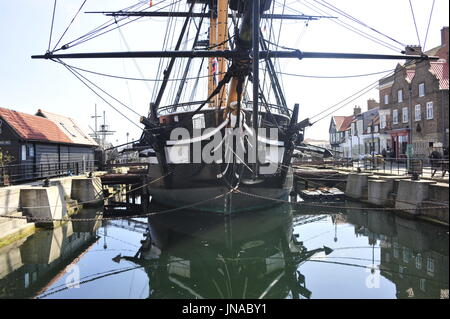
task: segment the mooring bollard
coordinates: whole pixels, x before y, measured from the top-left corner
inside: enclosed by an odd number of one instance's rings
[[[50,187],[50,182],[49,178],[46,178],[43,182],[43,187]]]

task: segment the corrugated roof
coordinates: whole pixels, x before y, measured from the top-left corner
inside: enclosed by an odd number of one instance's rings
[[[0,107],[0,115],[16,132],[22,139],[27,140],[63,143],[72,143],[72,141],[60,130],[56,124],[49,120],[42,117],[31,115]]]
[[[53,122],[68,136],[72,143],[77,144],[89,145],[96,146],[98,145],[93,139],[83,132],[83,131],[72,118],[57,114],[45,111],[39,109],[36,115],[44,117]]]

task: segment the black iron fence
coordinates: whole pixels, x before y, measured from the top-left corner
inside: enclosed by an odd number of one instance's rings
[[[15,164],[0,166],[0,186],[5,186],[18,183],[42,179],[54,177],[77,175],[96,170],[97,168],[96,161],[78,161],[76,162],[59,162],[37,163],[31,163]]]
[[[345,168],[354,171],[367,171],[371,172],[375,171],[381,173],[397,175],[411,175],[416,174],[420,176],[435,178],[442,178],[449,174],[449,159],[440,159],[394,158],[385,158],[381,156],[375,156],[362,159],[352,159],[348,158],[332,159],[299,159],[295,161],[295,165],[320,166],[329,166],[339,168]]]

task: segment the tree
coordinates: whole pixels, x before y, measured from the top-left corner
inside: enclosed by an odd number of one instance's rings
[[[8,151],[2,150],[0,147],[0,174],[1,180],[0,178],[0,183],[4,185],[9,185],[9,175],[8,168],[5,168],[5,166],[12,162],[15,158],[11,155],[10,155]]]
[[[2,148],[0,148],[0,167],[6,166],[14,160],[14,157],[11,155],[10,155],[8,151],[2,150]]]

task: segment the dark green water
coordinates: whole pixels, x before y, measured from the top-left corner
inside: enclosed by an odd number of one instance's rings
[[[228,218],[204,213],[186,211],[138,219],[97,222],[71,222],[52,231],[41,231],[12,245],[0,249],[0,298],[317,298],[448,298],[449,260],[449,239],[448,228],[398,217],[393,214],[364,209],[331,208],[327,210],[308,208],[294,209],[287,204],[266,211],[245,213]],[[98,212],[86,210],[77,217],[93,217]],[[358,203],[346,202],[347,206],[365,207]]]

